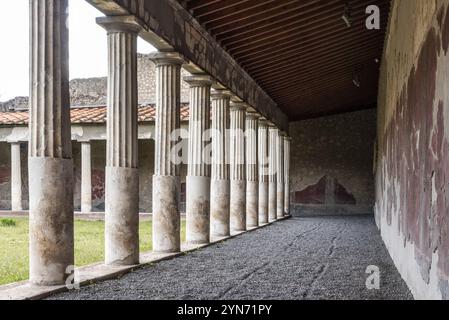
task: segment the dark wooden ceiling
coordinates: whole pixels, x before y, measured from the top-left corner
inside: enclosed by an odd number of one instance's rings
[[[375,107],[377,98],[378,76],[391,0],[199,0],[178,0],[235,59],[279,105],[291,121],[344,112]],[[366,7],[373,4],[379,6],[381,13],[381,30],[368,30],[365,26],[365,21],[368,16],[365,12]],[[348,2],[351,9],[352,26],[348,28],[342,18],[345,6]],[[358,88],[354,83],[355,77],[361,83]]]

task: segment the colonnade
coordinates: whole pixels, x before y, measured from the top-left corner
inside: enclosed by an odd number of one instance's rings
[[[277,220],[289,214],[289,173],[290,139],[272,123],[257,113],[257,106],[249,106],[229,90],[219,89],[213,90],[216,80],[205,74],[193,74],[185,79],[190,86],[190,106],[186,219],[188,244],[204,244],[210,242],[212,237],[223,237]],[[29,159],[30,183],[30,282],[41,285],[61,284],[68,276],[67,267],[74,264],[73,229],[73,167],[69,118],[67,1],[40,0],[31,2],[31,87]],[[137,37],[142,27],[133,16],[98,17],[97,23],[107,30],[109,71],[108,76],[107,137],[106,168],[105,263],[109,265],[133,265],[139,262],[138,208],[139,194],[137,135]],[[173,148],[180,140],[175,133],[180,127],[180,97],[182,56],[175,52],[156,52],[150,56],[156,65],[157,92],[155,138],[155,165],[153,181],[153,252],[179,252],[181,247],[179,200],[180,188],[180,169]],[[82,206],[86,211],[91,209],[90,195],[91,191],[90,171],[91,149],[88,141],[82,144]],[[17,144],[12,144],[13,173],[14,206],[18,209],[20,163],[17,159]]]

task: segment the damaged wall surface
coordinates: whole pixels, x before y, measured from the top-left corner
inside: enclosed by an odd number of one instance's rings
[[[292,206],[295,215],[348,214],[373,214],[374,196],[373,153],[376,134],[376,110],[367,110],[291,123],[290,130],[293,139],[292,144],[291,166]]]
[[[376,221],[380,229],[385,243],[396,265],[416,298],[423,298],[449,299],[449,165],[449,16],[447,0],[421,1],[395,0],[393,4],[381,70],[378,115],[378,157],[376,169]]]

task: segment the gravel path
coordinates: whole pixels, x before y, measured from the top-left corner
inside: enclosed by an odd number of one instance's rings
[[[381,240],[373,219],[368,217],[318,217],[316,218],[297,218],[289,219],[227,241],[172,260],[161,262],[126,275],[120,279],[103,282],[52,297],[52,299],[412,299],[411,294],[393,264]],[[368,290],[365,284],[367,277],[366,268],[371,265],[379,267],[381,278],[379,290]]]

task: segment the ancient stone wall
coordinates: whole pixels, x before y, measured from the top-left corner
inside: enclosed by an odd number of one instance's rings
[[[292,138],[291,153],[291,200],[294,215],[353,214],[373,214],[374,195],[373,154],[376,131],[376,110],[366,110],[356,112],[290,123],[290,130]]]
[[[448,214],[449,204],[449,71],[449,13],[447,0],[421,1],[397,0],[392,2],[392,10],[381,70],[378,115],[378,157],[376,163],[376,220],[386,245],[396,265],[416,298],[442,298],[449,299],[449,218]]]
[[[107,77],[99,77],[97,78],[76,79],[70,80],[70,86],[71,106],[81,106],[106,105],[107,101]],[[156,80],[155,67],[154,63],[150,60],[148,55],[138,54],[138,98],[139,104],[156,103]],[[17,97],[13,99],[5,102],[0,102],[0,112],[18,109],[28,108],[28,97]],[[183,81],[181,83],[181,103],[189,103],[189,87],[187,83]],[[190,75],[187,71],[182,70],[182,78]]]

